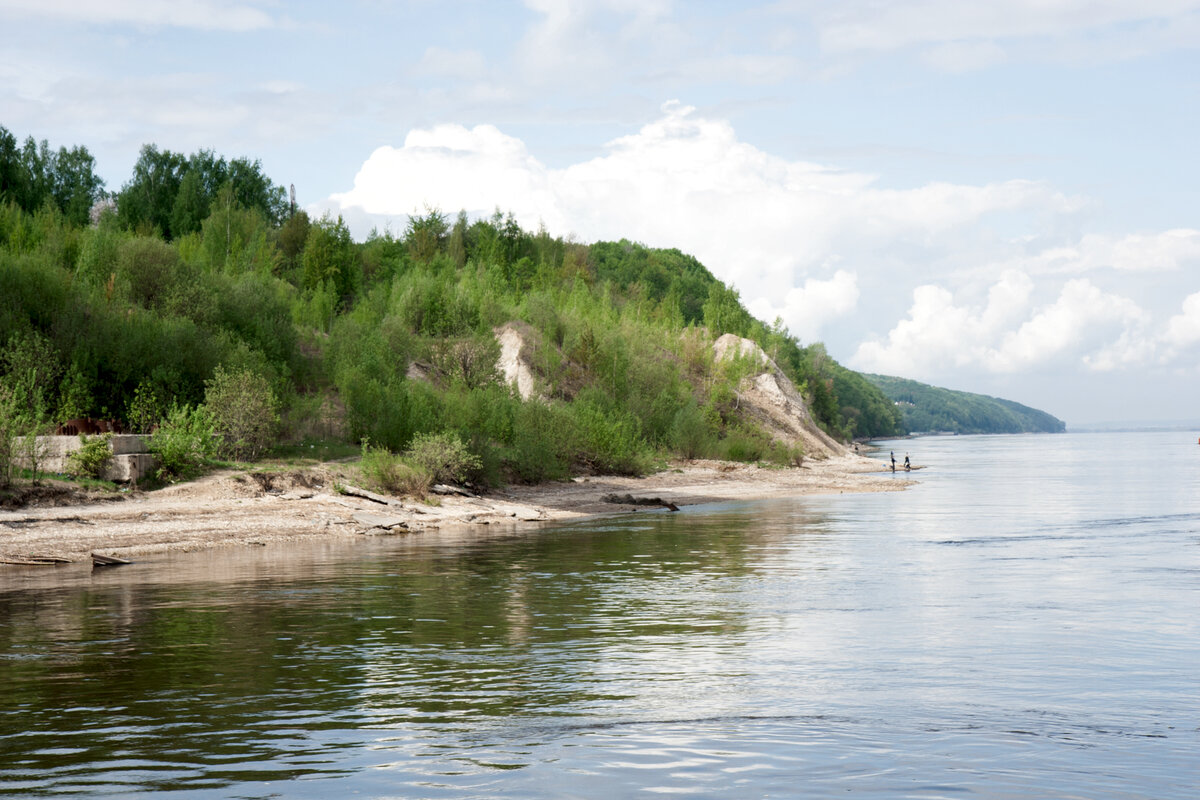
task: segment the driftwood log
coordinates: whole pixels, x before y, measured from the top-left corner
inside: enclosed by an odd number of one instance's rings
[[[346,484],[342,484],[339,491],[343,494],[363,498],[384,505],[402,505],[398,500],[374,493],[358,487]]]
[[[22,555],[14,557],[0,557],[0,564],[20,566],[51,566],[71,563],[70,559],[55,556],[35,555]]]
[[[112,556],[108,556],[92,551],[91,555],[93,567],[126,565],[134,562]]]
[[[602,496],[601,501],[609,503],[627,505],[655,507],[662,507],[676,513],[679,509],[675,504],[657,497],[652,498],[648,497],[636,497],[630,494],[619,495],[617,494],[609,494]]]

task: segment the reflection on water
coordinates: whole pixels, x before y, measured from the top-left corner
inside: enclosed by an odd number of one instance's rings
[[[1200,456],[1164,435],[922,439],[904,445],[926,465],[921,486],[903,493],[732,504],[543,529],[369,540],[353,546],[275,548],[160,557],[116,570],[9,570],[0,581],[0,795],[123,795],[143,790],[191,796],[616,797],[651,791],[702,796],[982,796],[1189,797],[1200,777],[1195,754],[1200,743],[1200,499]],[[1098,469],[1113,452],[1121,452],[1122,470]]]

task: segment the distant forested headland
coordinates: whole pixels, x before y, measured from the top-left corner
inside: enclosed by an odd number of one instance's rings
[[[988,434],[1041,432],[1056,433],[1065,431],[1065,423],[1048,413],[1008,400],[977,394],[935,387],[912,380],[875,374],[865,374],[866,378],[892,400],[903,413],[904,426],[910,433],[950,432],[962,434]]]
[[[403,232],[377,231],[356,243],[341,218],[310,218],[254,161],[201,151],[186,155],[146,145],[125,184],[110,191],[96,175],[94,160],[84,146],[55,149],[0,129],[0,448],[73,419],[113,420],[130,431],[155,431],[160,440],[213,456],[250,458],[280,444],[362,443],[365,452],[397,452],[431,444],[460,454],[476,482],[541,481],[584,471],[640,472],[660,458],[678,456],[789,462],[797,455],[739,409],[739,385],[760,366],[746,359],[718,360],[712,349],[717,336],[730,333],[756,341],[805,397],[817,424],[835,438],[895,436],[908,429],[899,407],[864,376],[838,365],[819,343],[802,344],[778,321],[769,325],[749,315],[737,294],[690,255],[624,241],[585,244],[522,228],[510,214],[481,219],[429,209],[411,218]],[[524,397],[499,374],[501,326],[520,331],[519,354],[533,377]]]

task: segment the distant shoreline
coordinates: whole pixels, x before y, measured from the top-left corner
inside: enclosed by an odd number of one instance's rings
[[[478,497],[439,496],[432,504],[394,499],[387,505],[361,496],[338,493],[335,487],[347,479],[334,465],[272,472],[221,471],[192,482],[132,495],[122,500],[49,507],[32,507],[0,512],[0,555],[11,561],[33,556],[51,556],[85,562],[93,551],[121,557],[225,547],[272,546],[291,542],[347,540],[366,535],[413,535],[446,528],[504,525],[533,528],[542,523],[621,513],[666,513],[612,500],[629,495],[637,499],[657,498],[680,507],[717,502],[791,496],[901,490],[915,482],[884,470],[880,461],[850,454],[819,461],[807,461],[802,468],[766,468],[737,463],[708,461],[677,462],[664,471],[641,478],[610,476],[581,477],[569,482],[510,487]],[[53,568],[0,565],[0,577],[10,570]]]

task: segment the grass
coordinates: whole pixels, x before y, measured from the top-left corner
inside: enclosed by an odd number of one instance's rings
[[[281,461],[289,465],[301,465],[347,459],[361,455],[361,447],[338,440],[326,439],[305,439],[298,443],[276,445],[268,454],[268,459]]]

